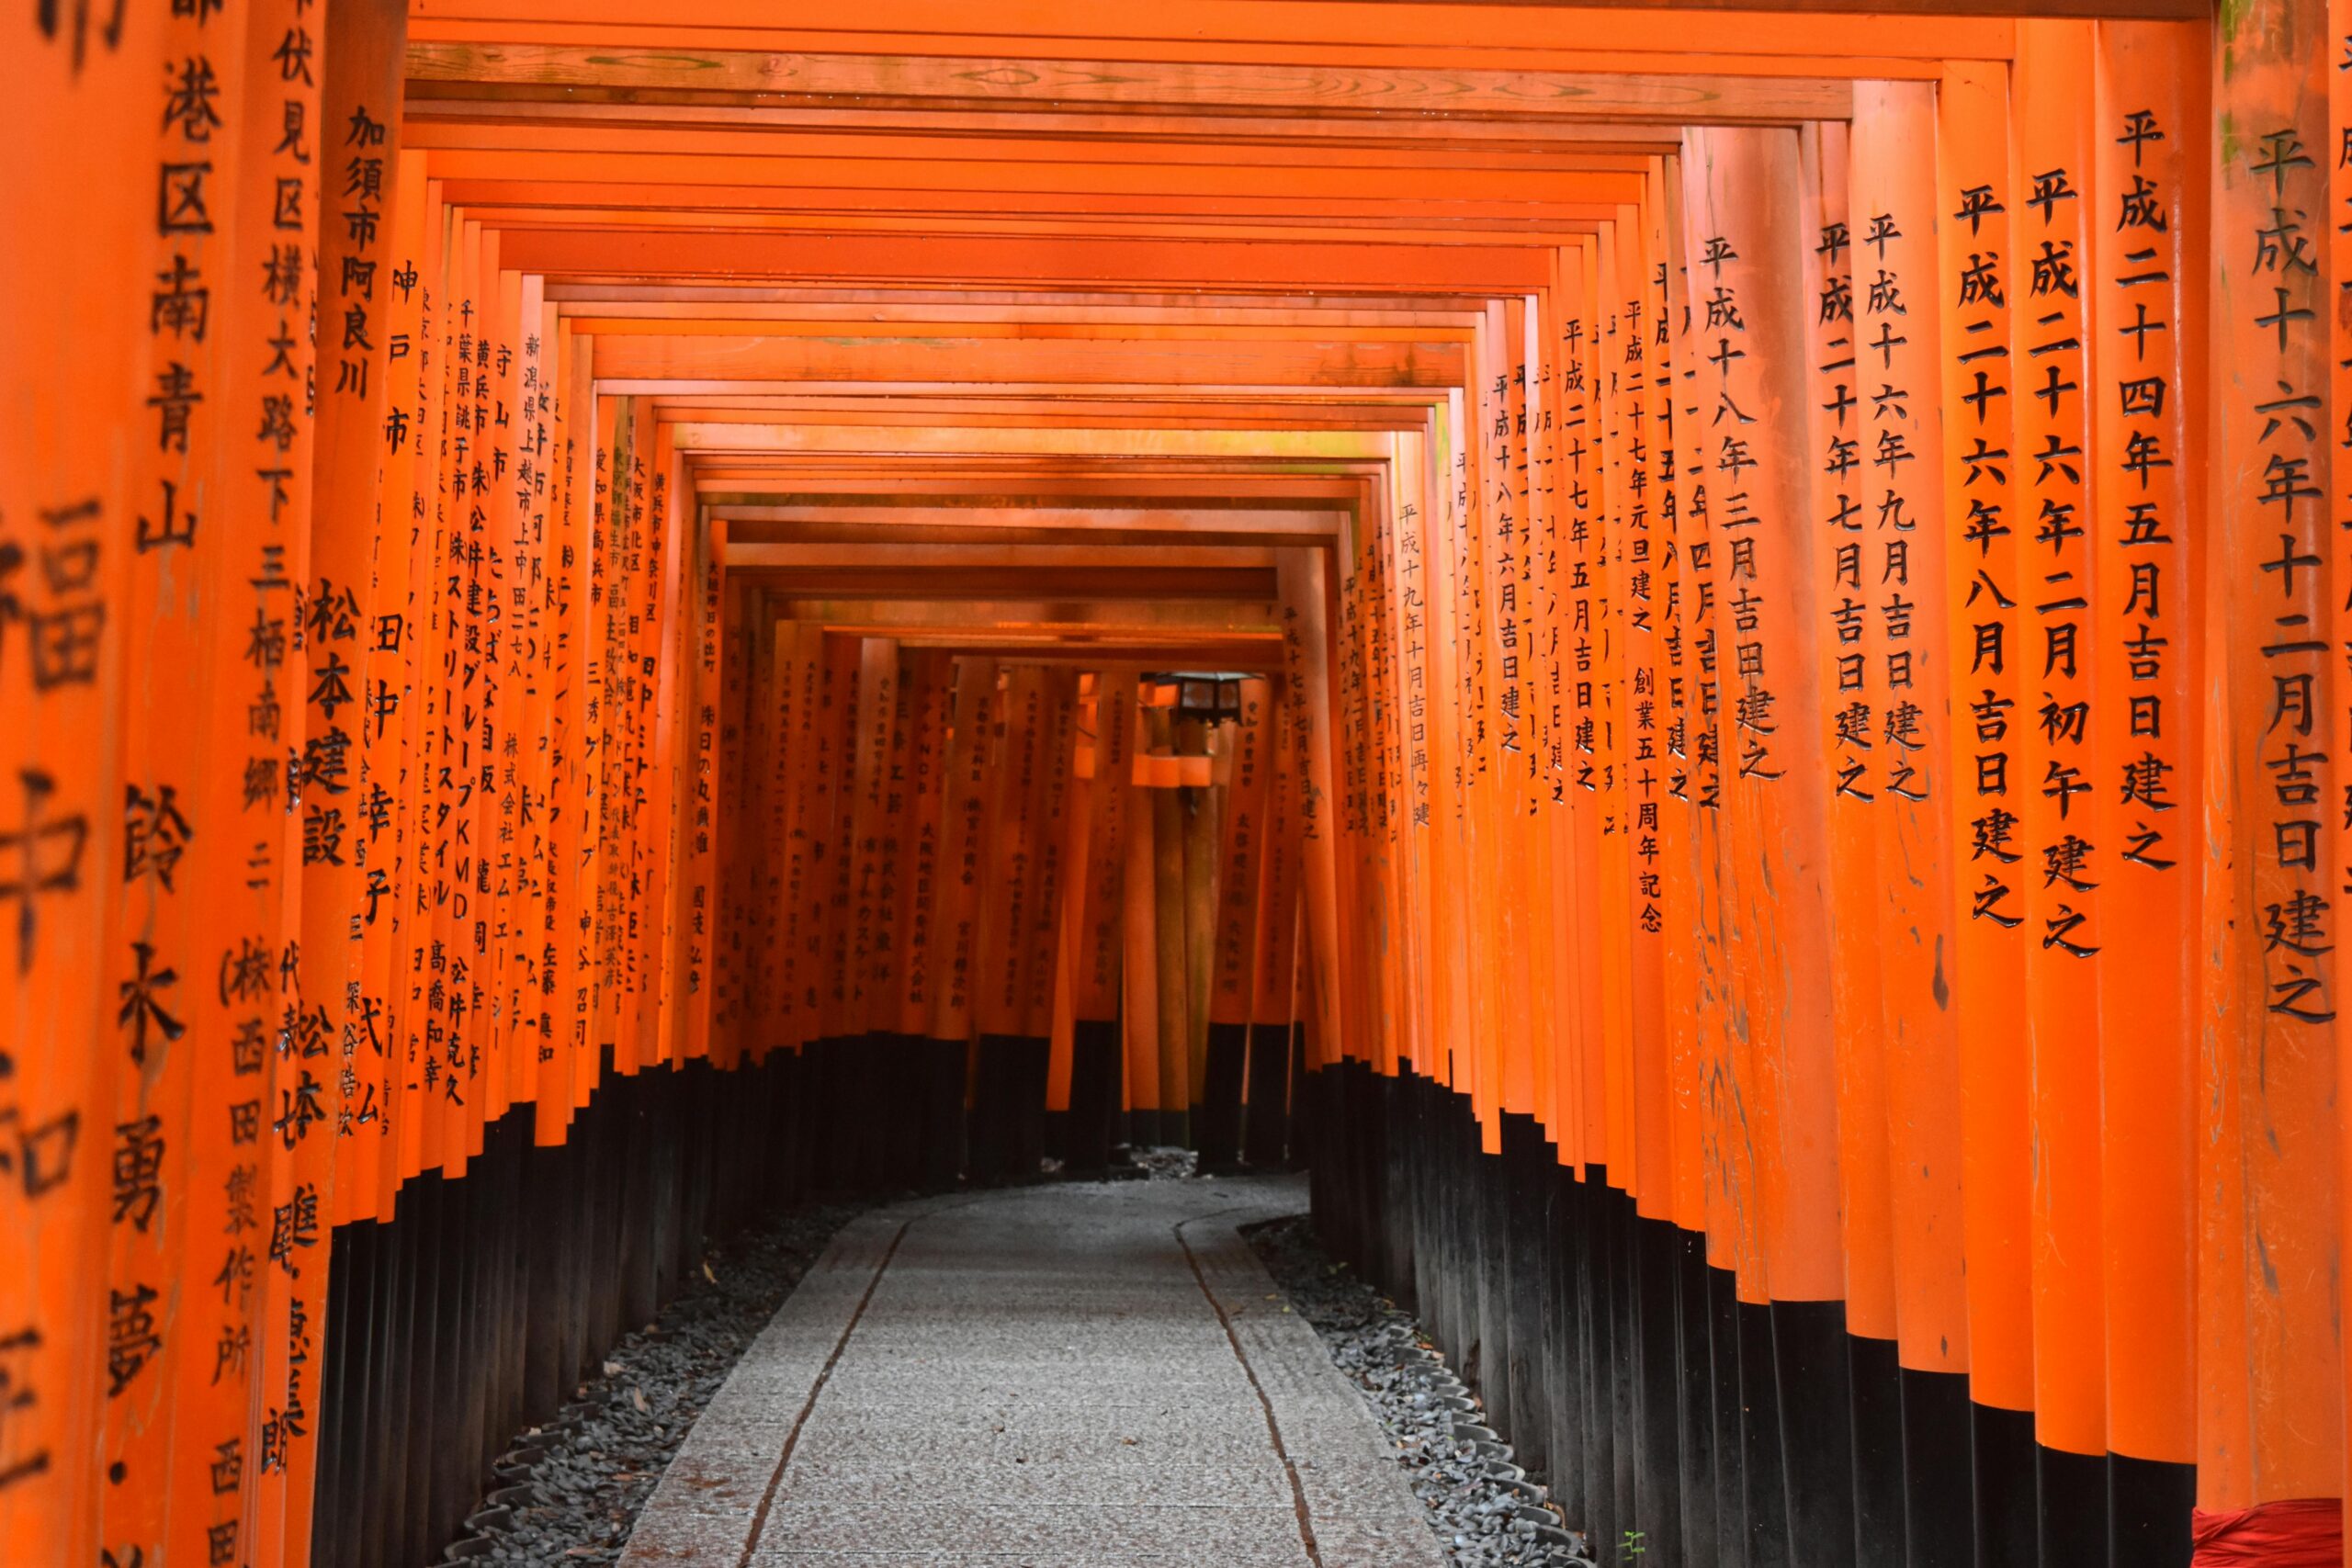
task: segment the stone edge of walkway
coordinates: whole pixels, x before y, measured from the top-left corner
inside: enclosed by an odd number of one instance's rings
[[[900,1234],[917,1219],[969,1200],[951,1194],[910,1201],[862,1214],[842,1227],[756,1337],[691,1428],[639,1514],[619,1561],[619,1568],[662,1568],[683,1562],[727,1568],[746,1560],[763,1517],[768,1493],[791,1435]]]
[[[1238,1227],[1299,1212],[1296,1187],[1236,1181],[1214,1196],[1233,1201],[1170,1222],[1272,1416],[1323,1568],[1445,1568],[1447,1558],[1373,1410],[1334,1365],[1310,1325],[1287,1309],[1281,1292]],[[619,1568],[665,1568],[684,1562],[726,1568],[750,1557],[786,1445],[899,1235],[915,1221],[964,1204],[1032,1190],[1014,1190],[922,1199],[868,1213],[844,1226],[752,1344],[690,1431],[644,1506],[619,1561]]]
[[[1272,1204],[1261,1201],[1211,1213],[1179,1226],[1208,1294],[1221,1312],[1253,1380],[1272,1410],[1283,1455],[1297,1481],[1322,1568],[1444,1568],[1448,1561],[1425,1509],[1391,1450],[1376,1414],[1336,1366],[1312,1327],[1294,1312],[1238,1227],[1300,1212],[1296,1201]],[[1263,1197],[1295,1198],[1292,1190],[1262,1189]]]

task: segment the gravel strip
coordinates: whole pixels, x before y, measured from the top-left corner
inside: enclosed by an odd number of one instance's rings
[[[1198,1156],[1196,1151],[1186,1147],[1169,1145],[1143,1145],[1131,1148],[1128,1155],[1131,1163],[1144,1171],[1147,1179],[1151,1180],[1189,1179],[1198,1175]]]
[[[473,1517],[473,1537],[448,1549],[451,1560],[513,1564],[594,1566],[616,1562],[640,1511],[694,1421],[838,1229],[865,1205],[841,1204],[797,1208],[711,1252],[654,1323],[628,1336],[605,1355],[600,1378],[582,1386],[574,1401],[545,1427],[524,1431],[497,1466],[495,1489]]]
[[[1510,1461],[1511,1452],[1486,1427],[1483,1407],[1445,1366],[1414,1319],[1322,1251],[1308,1218],[1301,1214],[1242,1230],[1294,1309],[1317,1330],[1337,1367],[1359,1387],[1391,1438],[1442,1543],[1458,1568],[1559,1568],[1590,1563],[1582,1534],[1561,1529],[1558,1516],[1543,1506],[1544,1487]]]

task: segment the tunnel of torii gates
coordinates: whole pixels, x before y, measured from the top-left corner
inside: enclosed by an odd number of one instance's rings
[[[2352,1047],[2352,3],[2084,0],[2054,17],[1999,0],[1769,10],[1403,3],[622,0],[18,0],[0,56],[0,1559],[14,1568],[422,1563],[480,1499],[490,1459],[727,1233],[792,1198],[1096,1168],[1117,1144],[1191,1140],[1212,1162],[1306,1163],[1329,1245],[1419,1312],[1576,1524],[1646,1567],[2339,1562],[2351,1367],[2341,1338]]]

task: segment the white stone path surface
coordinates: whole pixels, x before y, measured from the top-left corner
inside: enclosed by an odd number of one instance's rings
[[[1279,1294],[1236,1227],[1306,1208],[1304,1185],[1291,1178],[1039,1186],[923,1201],[871,1213],[843,1229],[753,1345],[689,1435],[636,1526],[622,1568],[691,1563],[724,1568],[1097,1568],[1201,1564],[1222,1568],[1443,1568],[1439,1544],[1369,1408]]]

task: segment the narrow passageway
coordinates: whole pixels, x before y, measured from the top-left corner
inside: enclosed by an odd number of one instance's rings
[[[13,0],[0,41],[0,1568],[401,1568],[517,1555],[518,1434],[611,1446],[639,1489],[770,1296],[614,1414],[611,1352],[651,1345],[770,1230],[869,1208],[700,1429],[638,1548],[734,1566],[800,1553],[1057,1561],[1396,1562],[1392,1495],[1298,1325],[1266,1313],[1228,1227],[1303,1172],[1318,1246],[1428,1331],[1480,1483],[1549,1507],[1611,1568],[2267,1568],[2342,1561],[2352,1475],[2352,0]],[[1088,1188],[1154,1146],[1186,1150],[1216,1184]],[[605,1568],[629,1507],[568,1498]]]
[[[781,1568],[896,1564],[936,1568],[1017,1562],[1037,1568],[1198,1564],[1238,1568],[1437,1568],[1444,1560],[1385,1437],[1304,1321],[1289,1312],[1235,1227],[1304,1208],[1306,1190],[1295,1179],[1046,1186],[888,1207],[856,1221],[838,1237],[696,1424],[631,1537],[625,1568],[687,1562]]]

